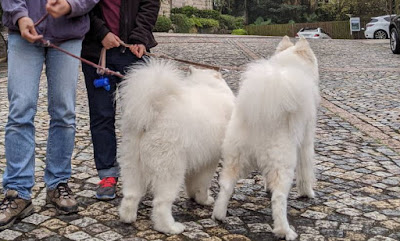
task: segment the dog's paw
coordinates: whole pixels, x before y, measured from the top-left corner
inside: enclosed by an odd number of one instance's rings
[[[315,197],[315,193],[312,188],[308,188],[307,190],[300,190],[299,192],[299,196],[302,197],[314,198]]]
[[[200,200],[196,199],[196,202],[199,204],[206,206],[211,206],[214,202],[214,198],[210,196],[209,197],[208,195],[207,200],[203,201],[205,200]]]
[[[136,214],[127,214],[129,213],[122,214],[120,211],[120,220],[125,223],[131,223],[135,222],[137,217]]]
[[[298,235],[290,228],[285,229],[283,228],[275,228],[273,231],[274,234],[279,238],[285,238],[287,240],[294,240],[296,239]]]
[[[135,222],[137,217],[137,213],[133,211],[133,210],[129,208],[124,208],[122,205],[119,209],[119,212],[120,220],[125,223],[130,223]]]
[[[214,208],[212,215],[211,219],[212,218],[214,220],[224,221],[226,217],[226,212],[227,211],[223,210],[217,208]]]
[[[163,233],[168,234],[179,234],[183,232],[185,228],[185,227],[182,223],[176,222],[173,223],[173,224],[169,226],[165,226],[155,225],[154,228],[156,230]]]

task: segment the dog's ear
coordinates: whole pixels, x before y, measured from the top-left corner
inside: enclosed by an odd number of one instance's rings
[[[296,43],[295,48],[295,53],[304,59],[313,63],[315,62],[315,56],[307,40],[302,36],[300,36],[300,40]]]
[[[192,73],[196,72],[197,69],[194,67],[193,66],[189,66],[189,74],[194,74]]]
[[[214,77],[220,80],[223,80],[222,74],[219,72],[215,72],[214,75]]]
[[[284,36],[280,43],[279,43],[275,53],[278,53],[283,51],[290,47],[294,46],[295,45],[291,42],[289,37],[288,36]]]

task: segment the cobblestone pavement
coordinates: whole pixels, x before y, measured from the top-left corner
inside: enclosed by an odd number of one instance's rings
[[[369,240],[373,241],[390,240],[400,240],[400,135],[399,106],[400,57],[390,53],[388,41],[360,40],[322,40],[310,42],[320,62],[322,104],[319,110],[316,144],[316,157],[318,182],[315,188],[316,199],[298,198],[295,186],[290,194],[288,205],[289,222],[296,229],[300,240]],[[36,184],[33,190],[35,213],[19,222],[10,229],[0,232],[0,240],[130,240],[134,241],[149,240],[203,240],[214,241],[276,240],[271,232],[272,224],[270,195],[264,191],[261,176],[256,172],[239,183],[229,204],[228,219],[224,224],[210,220],[212,208],[198,205],[187,198],[183,192],[172,208],[176,220],[186,223],[187,228],[183,234],[168,236],[152,230],[150,221],[151,197],[146,196],[139,209],[138,221],[131,225],[119,223],[117,209],[121,198],[108,202],[100,202],[93,198],[98,180],[93,160],[89,129],[88,109],[84,84],[81,76],[78,90],[76,147],[73,156],[73,173],[71,185],[80,203],[79,214],[68,216],[57,216],[53,208],[45,206],[45,189],[43,179],[48,118],[46,106],[46,81],[41,82],[39,105],[36,120]],[[270,57],[281,38],[259,37],[236,37],[220,35],[181,35],[157,34],[159,45],[152,51],[179,58],[223,67],[222,73],[233,90],[238,90],[239,75],[245,64],[257,58]],[[5,65],[0,65],[0,126],[5,127],[8,109]],[[0,128],[0,169],[4,170],[5,163],[4,148],[4,128]],[[218,192],[217,173],[212,188],[214,195]]]

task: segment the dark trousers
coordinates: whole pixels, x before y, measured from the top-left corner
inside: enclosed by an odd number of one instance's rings
[[[89,103],[90,123],[90,127],[94,151],[94,155],[95,163],[100,179],[107,177],[119,177],[119,168],[116,159],[116,150],[117,144],[115,130],[115,120],[116,106],[114,100],[114,93],[116,89],[116,84],[120,82],[120,78],[113,76],[103,76],[109,78],[111,88],[108,92],[105,88],[96,88],[93,83],[95,79],[101,78],[96,72],[96,69],[86,64],[82,64],[82,69],[84,74]],[[142,60],[131,53],[128,48],[123,54],[119,48],[114,48],[107,51],[106,66],[111,70],[120,72],[121,74],[125,74],[127,68],[132,64]],[[98,59],[93,61],[97,63]]]

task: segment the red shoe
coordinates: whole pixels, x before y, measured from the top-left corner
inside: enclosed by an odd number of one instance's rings
[[[103,178],[98,184],[99,186],[96,192],[96,198],[100,200],[111,200],[115,198],[116,196],[116,190],[117,178],[113,177],[105,177],[107,178]]]

